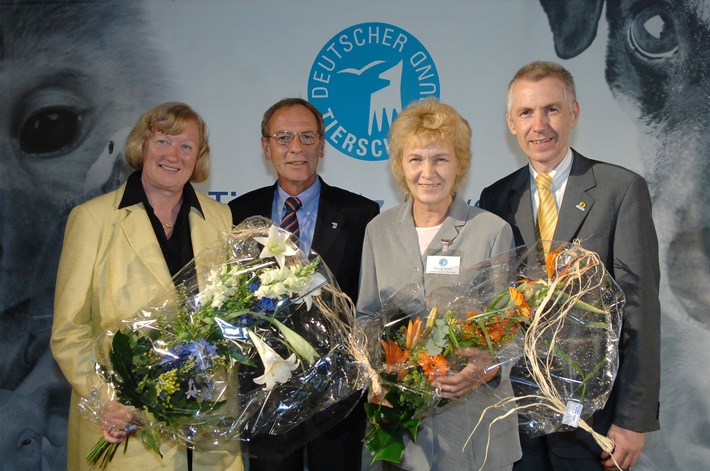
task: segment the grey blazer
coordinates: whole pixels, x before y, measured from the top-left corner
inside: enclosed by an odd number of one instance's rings
[[[381,304],[410,282],[419,282],[429,291],[433,285],[446,286],[449,275],[433,275],[425,273],[427,255],[443,254],[442,239],[450,239],[448,254],[461,256],[461,267],[467,267],[513,248],[513,237],[511,227],[498,217],[479,208],[468,206],[461,198],[455,197],[448,216],[422,257],[412,214],[412,204],[410,200],[377,216],[367,226],[363,250],[360,283],[360,294],[357,306],[359,315],[371,315],[377,312]],[[464,400],[447,405],[442,412],[422,421],[416,443],[407,440],[401,469],[417,471],[449,471],[459,469],[480,469],[486,452],[488,425],[502,411],[490,411],[467,447],[461,450],[485,408],[513,394],[508,376],[509,370],[505,367],[500,382],[479,387]],[[517,427],[517,419],[514,415],[493,425],[485,469],[495,469],[509,465],[521,457]]]
[[[658,410],[660,375],[660,322],[658,241],[652,217],[651,199],[646,181],[639,175],[620,166],[588,159],[573,150],[573,161],[559,214],[559,219],[554,238],[559,241],[581,240],[584,247],[597,253],[626,296],[620,352],[620,366],[613,390],[605,408],[593,416],[591,425],[605,436],[612,422],[620,427],[642,432],[659,429]],[[503,217],[513,228],[517,245],[534,242],[536,238],[531,196],[529,168],[525,166],[483,190],[479,206]],[[587,433],[577,432],[552,434],[549,442],[560,456],[598,458],[600,450]]]

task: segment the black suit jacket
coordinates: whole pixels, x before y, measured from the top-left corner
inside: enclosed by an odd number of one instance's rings
[[[260,459],[250,458],[250,465],[259,469],[287,469],[295,463],[300,463],[300,446],[313,440],[326,440],[317,448],[309,449],[309,461],[320,465],[320,469],[328,469],[333,462],[352,463],[351,469],[360,469],[361,453],[360,445],[364,435],[366,419],[363,405],[358,402],[361,394],[355,393],[351,398],[337,403],[290,432],[277,436],[262,437],[250,443],[250,452]],[[319,176],[321,188],[312,246],[312,250],[319,254],[333,274],[339,286],[355,303],[357,299],[360,265],[365,229],[369,221],[379,214],[380,208],[376,202],[348,191],[328,185]],[[258,215],[271,218],[274,195],[278,188],[276,184],[249,192],[229,202],[235,226],[250,216]],[[350,414],[342,420],[344,414],[351,410]]]
[[[611,395],[605,408],[592,417],[591,424],[599,433],[606,434],[612,422],[621,427],[643,433],[659,429],[658,410],[660,375],[660,323],[658,242],[652,216],[650,194],[645,180],[640,176],[622,167],[586,158],[573,150],[573,161],[560,210],[554,239],[560,241],[581,240],[584,247],[597,253],[626,296],[620,345],[620,367]],[[516,245],[528,244],[537,240],[531,198],[529,168],[525,166],[483,190],[479,205],[505,219],[513,228]],[[597,458],[600,451],[585,432],[578,431],[571,434],[552,434],[549,441],[558,455],[570,457],[587,456]]]
[[[362,196],[327,184],[321,179],[321,189],[312,245],[312,249],[320,255],[335,277],[341,289],[356,303],[358,288],[361,256],[365,230],[368,222],[378,214],[380,209],[377,203]],[[248,217],[258,215],[270,218],[277,184],[271,186],[263,187],[247,193],[229,202],[235,226]]]

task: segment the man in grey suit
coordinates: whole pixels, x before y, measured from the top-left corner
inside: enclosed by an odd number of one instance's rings
[[[553,179],[550,187],[556,207],[557,220],[553,240],[562,241],[581,240],[584,247],[597,253],[626,296],[620,350],[620,366],[611,394],[604,409],[595,413],[589,422],[596,431],[611,438],[615,444],[614,457],[623,470],[635,465],[644,445],[645,433],[659,429],[658,408],[660,373],[660,323],[658,242],[652,218],[651,202],[647,184],[642,177],[622,167],[586,158],[568,146],[569,131],[577,126],[580,111],[572,75],[557,63],[537,61],[527,65],[519,70],[509,84],[506,119],[510,130],[529,159],[529,164],[482,190],[479,205],[503,218],[513,226],[516,245],[529,244],[540,238],[537,217],[540,200],[535,178],[540,174],[547,174]],[[532,439],[521,433],[523,457],[514,467],[514,471],[571,470],[577,471],[616,469],[613,459],[596,445],[589,434],[579,430],[552,434]]]

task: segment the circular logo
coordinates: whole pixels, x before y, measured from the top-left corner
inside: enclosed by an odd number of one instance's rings
[[[308,86],[308,98],[322,113],[325,121],[327,141],[335,148],[353,158],[376,161],[387,159],[387,135],[391,124],[399,112],[410,103],[428,97],[440,98],[439,76],[434,62],[427,50],[416,38],[401,28],[385,23],[361,23],[345,29],[329,40],[317,55],[311,68]]]
[[[439,265],[442,267],[446,267],[448,264],[448,260],[444,258],[441,258],[439,261]]]

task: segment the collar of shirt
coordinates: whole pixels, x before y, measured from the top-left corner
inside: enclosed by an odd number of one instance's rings
[[[298,195],[292,195],[298,197],[301,201],[302,205],[296,213],[299,225],[299,247],[305,254],[309,255],[312,245],[317,216],[321,187],[320,178],[316,178],[315,183]],[[291,196],[284,191],[278,183],[274,197],[274,201],[272,207],[272,221],[280,222],[284,215],[285,210],[284,207],[286,199]]]
[[[148,207],[149,205],[146,194],[141,181],[141,171],[137,170],[128,177],[124,194],[119,205],[119,209],[141,203],[143,203]],[[183,186],[183,205],[187,205],[196,209],[205,217],[196,194],[189,181]]]
[[[562,161],[549,173],[552,178],[551,191],[553,192],[558,210],[561,206],[567,182],[571,171],[571,167],[573,160],[573,154],[571,148],[568,147],[568,151]],[[535,179],[538,173],[529,163],[530,179],[530,185],[533,207],[533,213],[536,221],[539,202],[539,198]]]

